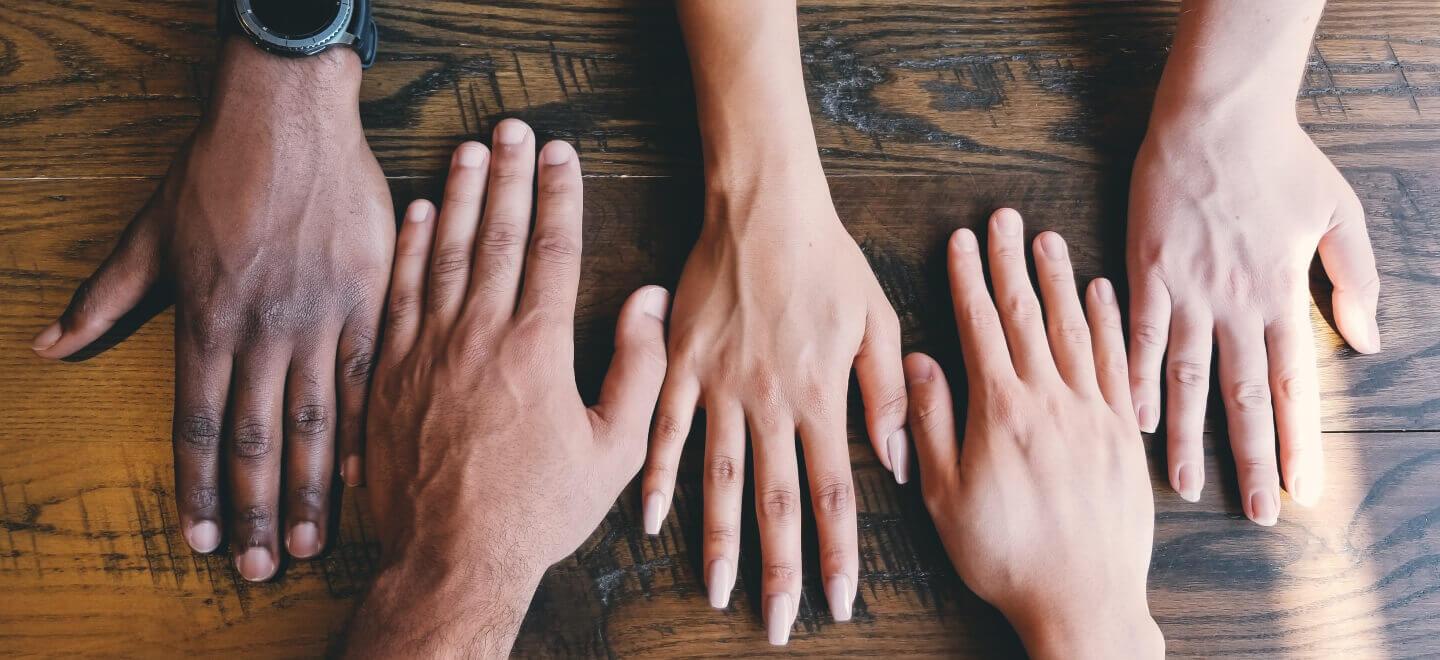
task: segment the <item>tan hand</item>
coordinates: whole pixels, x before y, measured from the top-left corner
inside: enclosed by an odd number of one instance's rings
[[[957,442],[951,395],[942,369],[926,354],[906,357],[911,429],[915,435],[923,494],[950,559],[967,585],[1011,620],[1031,654],[1038,657],[1133,657],[1138,651],[1155,657],[1163,654],[1163,641],[1147,610],[1145,588],[1153,531],[1153,507],[1143,447],[1130,407],[1120,314],[1110,282],[1096,279],[1088,289],[1088,319],[1079,302],[1065,242],[1049,231],[1035,240],[1036,269],[1044,299],[1044,315],[1027,276],[1021,217],[1011,209],[1000,209],[991,218],[989,248],[995,303],[987,292],[976,236],[965,228],[954,233],[949,246],[949,275],[970,393],[963,444]]]

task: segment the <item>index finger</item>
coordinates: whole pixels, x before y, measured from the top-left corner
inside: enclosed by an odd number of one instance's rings
[[[948,249],[948,271],[955,316],[960,338],[964,363],[969,381],[973,384],[1014,379],[1016,375],[1008,353],[998,314],[986,287],[976,236],[966,227],[953,232]]]

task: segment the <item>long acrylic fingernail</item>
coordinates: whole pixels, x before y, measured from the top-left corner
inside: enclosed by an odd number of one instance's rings
[[[1187,501],[1192,502],[1198,501],[1203,485],[1203,481],[1196,466],[1186,463],[1182,463],[1177,467],[1175,488],[1178,494]]]
[[[711,561],[707,570],[707,587],[710,605],[717,609],[727,608],[734,585],[735,576],[728,559],[718,558]]]
[[[1149,404],[1139,404],[1136,409],[1137,421],[1140,430],[1145,433],[1154,433],[1158,425],[1157,415],[1153,406]]]
[[[898,484],[906,484],[908,480],[908,438],[904,428],[897,430],[890,435],[887,441],[887,450],[892,472]]]
[[[769,643],[776,646],[787,645],[795,614],[790,595],[781,593],[769,596],[766,601],[765,614]]]
[[[1251,494],[1249,499],[1251,512],[1251,517],[1254,522],[1263,526],[1271,526],[1277,523],[1278,517],[1278,502],[1274,493],[1268,490],[1260,490]]]
[[[195,523],[186,530],[185,535],[187,542],[194,551],[204,554],[212,552],[218,547],[220,538],[218,525],[214,521],[203,520]]]
[[[1008,235],[1017,235],[1021,232],[1022,222],[1019,213],[1013,209],[1005,208],[998,211],[994,214],[996,228],[1001,234]]]
[[[265,581],[273,575],[276,569],[276,564],[268,549],[261,547],[253,547],[246,550],[236,558],[236,567],[242,577],[248,581],[256,582]]]
[[[1303,506],[1308,507],[1315,505],[1319,498],[1319,489],[1310,488],[1310,481],[1301,476],[1295,476],[1289,480],[1289,492],[1293,501]]]
[[[292,527],[286,539],[287,548],[291,556],[304,559],[316,555],[321,549],[318,527],[314,522],[303,521]]]
[[[644,501],[643,521],[646,534],[651,535],[656,535],[660,533],[660,529],[665,515],[666,500],[663,494],[657,491],[646,495]]]
[[[1377,319],[1372,315],[1368,321],[1367,330],[1366,353],[1378,353],[1381,349],[1381,341],[1379,332]]]
[[[343,461],[341,469],[341,477],[345,484],[350,487],[357,487],[363,484],[363,461],[361,457],[357,455],[353,455],[348,457]]]
[[[851,591],[849,578],[844,575],[838,574],[830,577],[826,582],[825,589],[833,619],[838,622],[848,621],[852,615],[852,602],[854,597]]]
[[[63,329],[61,324],[58,320],[53,322],[36,335],[32,342],[31,347],[33,351],[40,352],[48,349],[57,343],[63,333]]]

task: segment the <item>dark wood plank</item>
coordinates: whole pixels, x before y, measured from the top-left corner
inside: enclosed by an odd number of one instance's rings
[[[1177,3],[1172,0],[1042,0],[1021,6],[1007,0],[937,0],[923,4],[870,0],[802,1],[802,51],[819,141],[830,173],[1059,172],[1123,170],[1143,134],[1151,91],[1163,64]],[[379,62],[364,78],[363,113],[371,142],[389,176],[428,175],[440,169],[451,146],[514,114],[529,120],[545,135],[570,139],[586,154],[593,174],[667,174],[699,168],[687,64],[669,0],[378,3],[382,48]],[[214,55],[212,0],[10,0],[0,13],[0,177],[159,176],[204,107]],[[1429,0],[1332,0],[1320,28],[1297,108],[1319,143],[1344,167],[1418,167],[1431,162],[1440,136],[1436,115],[1440,86],[1440,6]]]
[[[0,524],[0,646],[42,653],[235,653],[315,655],[334,643],[378,556],[360,504],[347,493],[333,547],[319,560],[289,563],[277,582],[253,586],[235,576],[228,557],[193,556],[177,533],[170,462],[171,314],[165,311],[133,335],[83,363],[48,363],[29,354],[28,338],[63,305],[72,287],[102,258],[132,209],[147,197],[153,180],[0,182],[0,251]],[[1330,488],[1319,509],[1302,510],[1286,500],[1280,526],[1266,531],[1243,519],[1223,438],[1210,437],[1209,485],[1200,504],[1184,504],[1163,484],[1163,442],[1153,441],[1157,536],[1150,604],[1178,655],[1254,654],[1332,657],[1341,653],[1402,656],[1434,653],[1440,557],[1435,554],[1440,486],[1440,433],[1327,433]],[[700,579],[698,460],[691,450],[684,464],[674,512],[658,539],[641,534],[638,496],[632,487],[588,542],[546,577],[516,648],[524,656],[658,656],[753,655],[775,652],[765,644],[757,603],[758,549],[750,517],[735,605],[723,614],[708,608]],[[1033,220],[1032,230],[1057,229],[1069,236],[1081,275],[1120,274],[1113,180],[1086,174],[981,173],[930,177],[844,176],[831,178],[837,204],[899,310],[909,346],[935,351],[955,374],[958,363],[941,259],[945,237],[955,225],[977,225],[995,205],[1015,201]],[[820,584],[809,574],[791,652],[1002,656],[1017,653],[1016,640],[999,616],[963,588],[946,562],[914,486],[898,489],[878,465],[859,427],[851,426],[861,516],[862,580],[855,624],[836,625],[828,619]],[[1322,354],[1327,429],[1439,428],[1434,409],[1440,311],[1431,303],[1440,259],[1425,231],[1435,214],[1435,193],[1401,192],[1391,169],[1354,177],[1377,216],[1372,231],[1383,269],[1382,319],[1387,350],[1379,356],[1357,356],[1342,348],[1317,309],[1315,323]],[[577,368],[584,392],[592,398],[606,363],[614,316],[626,292],[647,282],[673,285],[698,222],[700,186],[696,178],[599,178],[587,179],[585,271],[577,330]],[[393,181],[397,202],[438,190],[438,180]]]

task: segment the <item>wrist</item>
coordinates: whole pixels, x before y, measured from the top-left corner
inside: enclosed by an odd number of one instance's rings
[[[378,573],[353,622],[346,652],[349,657],[412,657],[417,654],[434,657],[506,657],[513,643],[543,573],[526,567],[523,562],[496,561],[476,556],[452,556],[434,552],[405,552]]]
[[[242,37],[231,35],[222,44],[208,119],[210,123],[221,124],[234,121],[263,122],[271,126],[303,123],[307,128],[359,128],[359,92],[362,69],[358,56],[351,48],[333,47],[310,57],[292,58],[265,52]]]
[[[1070,611],[1053,602],[1004,613],[1016,630],[1028,654],[1034,658],[1163,658],[1165,650],[1163,634],[1149,613],[1142,595],[1138,602],[1117,604],[1112,606],[1097,605],[1094,601],[1075,601],[1076,607]]]

